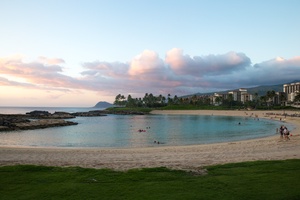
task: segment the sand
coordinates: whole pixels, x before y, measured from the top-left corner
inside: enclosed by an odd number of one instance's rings
[[[241,162],[246,161],[271,160],[300,159],[300,117],[286,117],[280,116],[284,111],[210,111],[197,110],[185,111],[153,111],[152,114],[169,114],[212,115],[220,115],[249,117],[268,118],[274,120],[282,120],[284,125],[287,122],[292,124],[297,128],[292,131],[292,135],[289,140],[280,139],[279,134],[264,138],[234,142],[228,142],[213,144],[182,146],[164,146],[141,148],[117,148],[113,149],[101,148],[91,148],[87,149],[73,148],[39,148],[17,147],[10,147],[4,146],[0,147],[0,166],[6,165],[25,164],[29,164],[51,166],[77,166],[91,168],[108,168],[116,170],[127,170],[135,168],[166,167],[173,169],[177,169],[193,171],[200,171],[206,166],[218,164]],[[266,113],[273,113],[278,115],[267,116]],[[290,111],[286,111],[287,114],[293,114],[296,112]]]

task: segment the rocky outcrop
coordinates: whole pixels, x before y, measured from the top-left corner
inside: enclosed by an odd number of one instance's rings
[[[29,112],[25,114],[33,117],[45,117],[52,116],[50,115],[52,114],[47,111],[40,111],[36,110],[31,112]]]
[[[62,119],[40,119],[34,120],[29,118],[31,117],[27,115],[0,115],[0,131],[24,130],[33,129],[47,128],[50,127],[64,126],[75,125],[79,123],[68,121],[66,121]]]
[[[30,118],[37,119],[66,119],[75,118],[75,116],[69,113],[65,112],[56,112],[52,114],[47,111],[36,111],[38,110],[26,113],[26,115],[30,117]]]
[[[76,125],[79,123],[68,121],[66,121],[62,119],[42,119],[40,120],[32,121],[25,123],[15,123],[16,128],[22,130],[35,129],[39,129],[51,127],[66,126],[72,125]]]
[[[79,124],[71,121],[67,121],[63,120],[77,117],[88,117],[103,116],[107,116],[107,114],[126,115],[143,115],[146,113],[136,111],[124,110],[96,110],[85,112],[68,113],[66,112],[56,112],[52,114],[47,111],[39,111],[35,111],[29,112],[25,114],[0,114],[0,131],[23,130],[34,129],[38,129],[52,127],[65,126],[74,125]]]
[[[0,131],[12,130],[16,129],[16,123],[27,123],[31,121],[28,119],[23,115],[0,115]]]
[[[88,117],[103,116],[107,116],[107,113],[102,110],[93,110],[95,111],[81,112],[72,113],[73,116]]]

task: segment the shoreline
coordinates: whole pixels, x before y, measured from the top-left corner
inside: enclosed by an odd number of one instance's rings
[[[195,171],[199,171],[205,166],[219,164],[260,160],[271,160],[300,159],[300,118],[287,116],[286,118],[276,116],[278,115],[267,116],[266,113],[283,114],[281,113],[292,114],[296,111],[240,111],[218,110],[155,110],[151,114],[165,114],[170,115],[174,114],[185,115],[218,115],[266,118],[266,119],[279,120],[292,124],[295,128],[289,141],[281,140],[279,134],[272,136],[261,138],[230,142],[181,146],[168,146],[135,148],[76,148],[42,147],[14,147],[0,146],[0,166],[8,165],[25,164],[52,166],[75,166],[91,168],[109,168],[115,170],[127,170],[135,168],[167,167],[173,169],[177,169]]]

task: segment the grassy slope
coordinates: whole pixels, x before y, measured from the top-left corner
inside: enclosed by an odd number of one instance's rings
[[[265,161],[230,164],[207,167],[208,174],[199,176],[182,171],[174,171],[164,168],[159,168],[132,170],[125,172],[120,172],[104,169],[87,169],[75,167],[68,168],[33,166],[12,166],[0,167],[0,199],[110,199],[214,199],[300,199],[300,160],[287,160],[285,161]]]

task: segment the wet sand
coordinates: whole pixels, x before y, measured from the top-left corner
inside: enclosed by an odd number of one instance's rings
[[[219,164],[248,161],[267,160],[300,159],[300,117],[286,117],[280,116],[284,111],[225,111],[197,110],[161,111],[157,110],[152,112],[153,114],[212,115],[217,115],[236,116],[266,118],[274,120],[281,120],[284,125],[287,122],[293,124],[296,128],[292,131],[292,135],[289,140],[280,139],[280,134],[264,138],[234,142],[228,142],[212,144],[183,146],[164,146],[141,148],[116,148],[112,149],[104,148],[90,148],[86,149],[74,148],[46,148],[10,147],[4,146],[0,147],[0,165],[29,164],[51,166],[76,166],[92,168],[108,168],[116,170],[126,170],[136,168],[165,167],[184,170],[199,171],[205,166]],[[294,111],[285,111],[286,114],[294,114]],[[266,113],[273,113],[278,115],[267,116]]]

